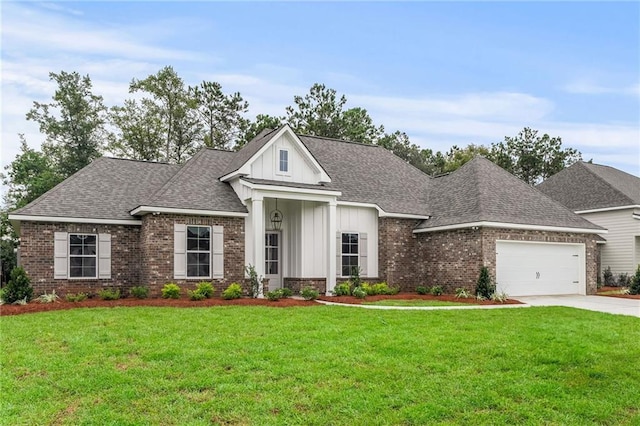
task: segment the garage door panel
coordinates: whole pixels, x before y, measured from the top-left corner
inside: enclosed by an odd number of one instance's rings
[[[584,250],[584,246],[573,244],[554,244],[519,242],[498,242],[496,244],[496,266],[497,290],[512,296],[537,295],[584,294],[584,285],[580,278],[581,264],[582,260],[580,253]]]

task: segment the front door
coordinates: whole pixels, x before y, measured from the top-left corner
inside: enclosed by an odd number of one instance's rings
[[[278,231],[268,231],[265,235],[265,278],[269,278],[269,292],[282,287],[281,258],[281,233]]]

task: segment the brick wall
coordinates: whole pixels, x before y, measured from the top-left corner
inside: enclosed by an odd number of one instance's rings
[[[197,278],[184,280],[175,280],[173,271],[174,267],[174,223],[181,223],[189,225],[224,226],[224,279],[211,280],[218,296],[230,283],[237,282],[247,287],[244,277],[245,258],[244,241],[244,218],[197,216],[161,214],[157,215],[147,215],[143,217],[140,235],[140,241],[141,255],[144,260],[141,273],[141,282],[149,286],[151,297],[160,296],[162,287],[170,281],[182,286],[185,293],[187,289],[194,289],[198,282],[204,280]]]
[[[141,264],[139,241],[140,227],[136,226],[29,222],[21,222],[20,262],[31,279],[34,290],[34,296],[54,291],[62,296],[68,293],[80,293],[95,294],[100,290],[106,288],[119,288],[124,293],[128,293],[129,288],[139,284]],[[54,232],[89,233],[111,233],[111,279],[54,279]]]
[[[412,231],[419,221],[411,219],[380,218],[378,231],[379,243],[379,279],[385,281],[392,286],[400,286],[402,291],[414,291],[415,287],[422,284],[424,273],[424,266],[418,250],[418,241]],[[365,281],[372,281],[368,277]]]
[[[319,291],[320,294],[324,294],[326,291],[326,278],[299,278],[285,277],[283,280],[283,286],[288,289],[292,290],[294,295],[299,295],[302,288],[307,287],[312,287]]]

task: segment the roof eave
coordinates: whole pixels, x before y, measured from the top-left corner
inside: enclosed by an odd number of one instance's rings
[[[412,231],[416,234],[421,233],[443,231],[470,228],[476,228],[485,227],[490,228],[515,229],[539,231],[560,232],[598,234],[609,233],[606,229],[602,228],[598,229],[588,228],[583,228],[565,227],[540,225],[509,223],[485,221],[479,221],[475,222],[471,222],[456,224],[438,226],[427,228],[417,228]]]
[[[163,213],[168,214],[175,214],[196,215],[207,216],[230,217],[247,217],[249,213],[245,212],[221,211],[211,210],[195,209],[177,208],[169,207],[151,206],[141,205],[130,211],[130,215],[143,216],[149,214],[159,214]]]

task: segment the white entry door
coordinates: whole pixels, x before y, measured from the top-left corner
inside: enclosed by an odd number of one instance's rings
[[[272,291],[282,287],[281,256],[281,235],[280,231],[268,231],[265,235],[265,278],[269,278],[269,290]]]
[[[496,241],[496,277],[497,291],[506,293],[510,296],[578,294],[585,294],[586,290],[584,269],[585,265],[584,252],[584,244],[561,244],[526,242]]]

